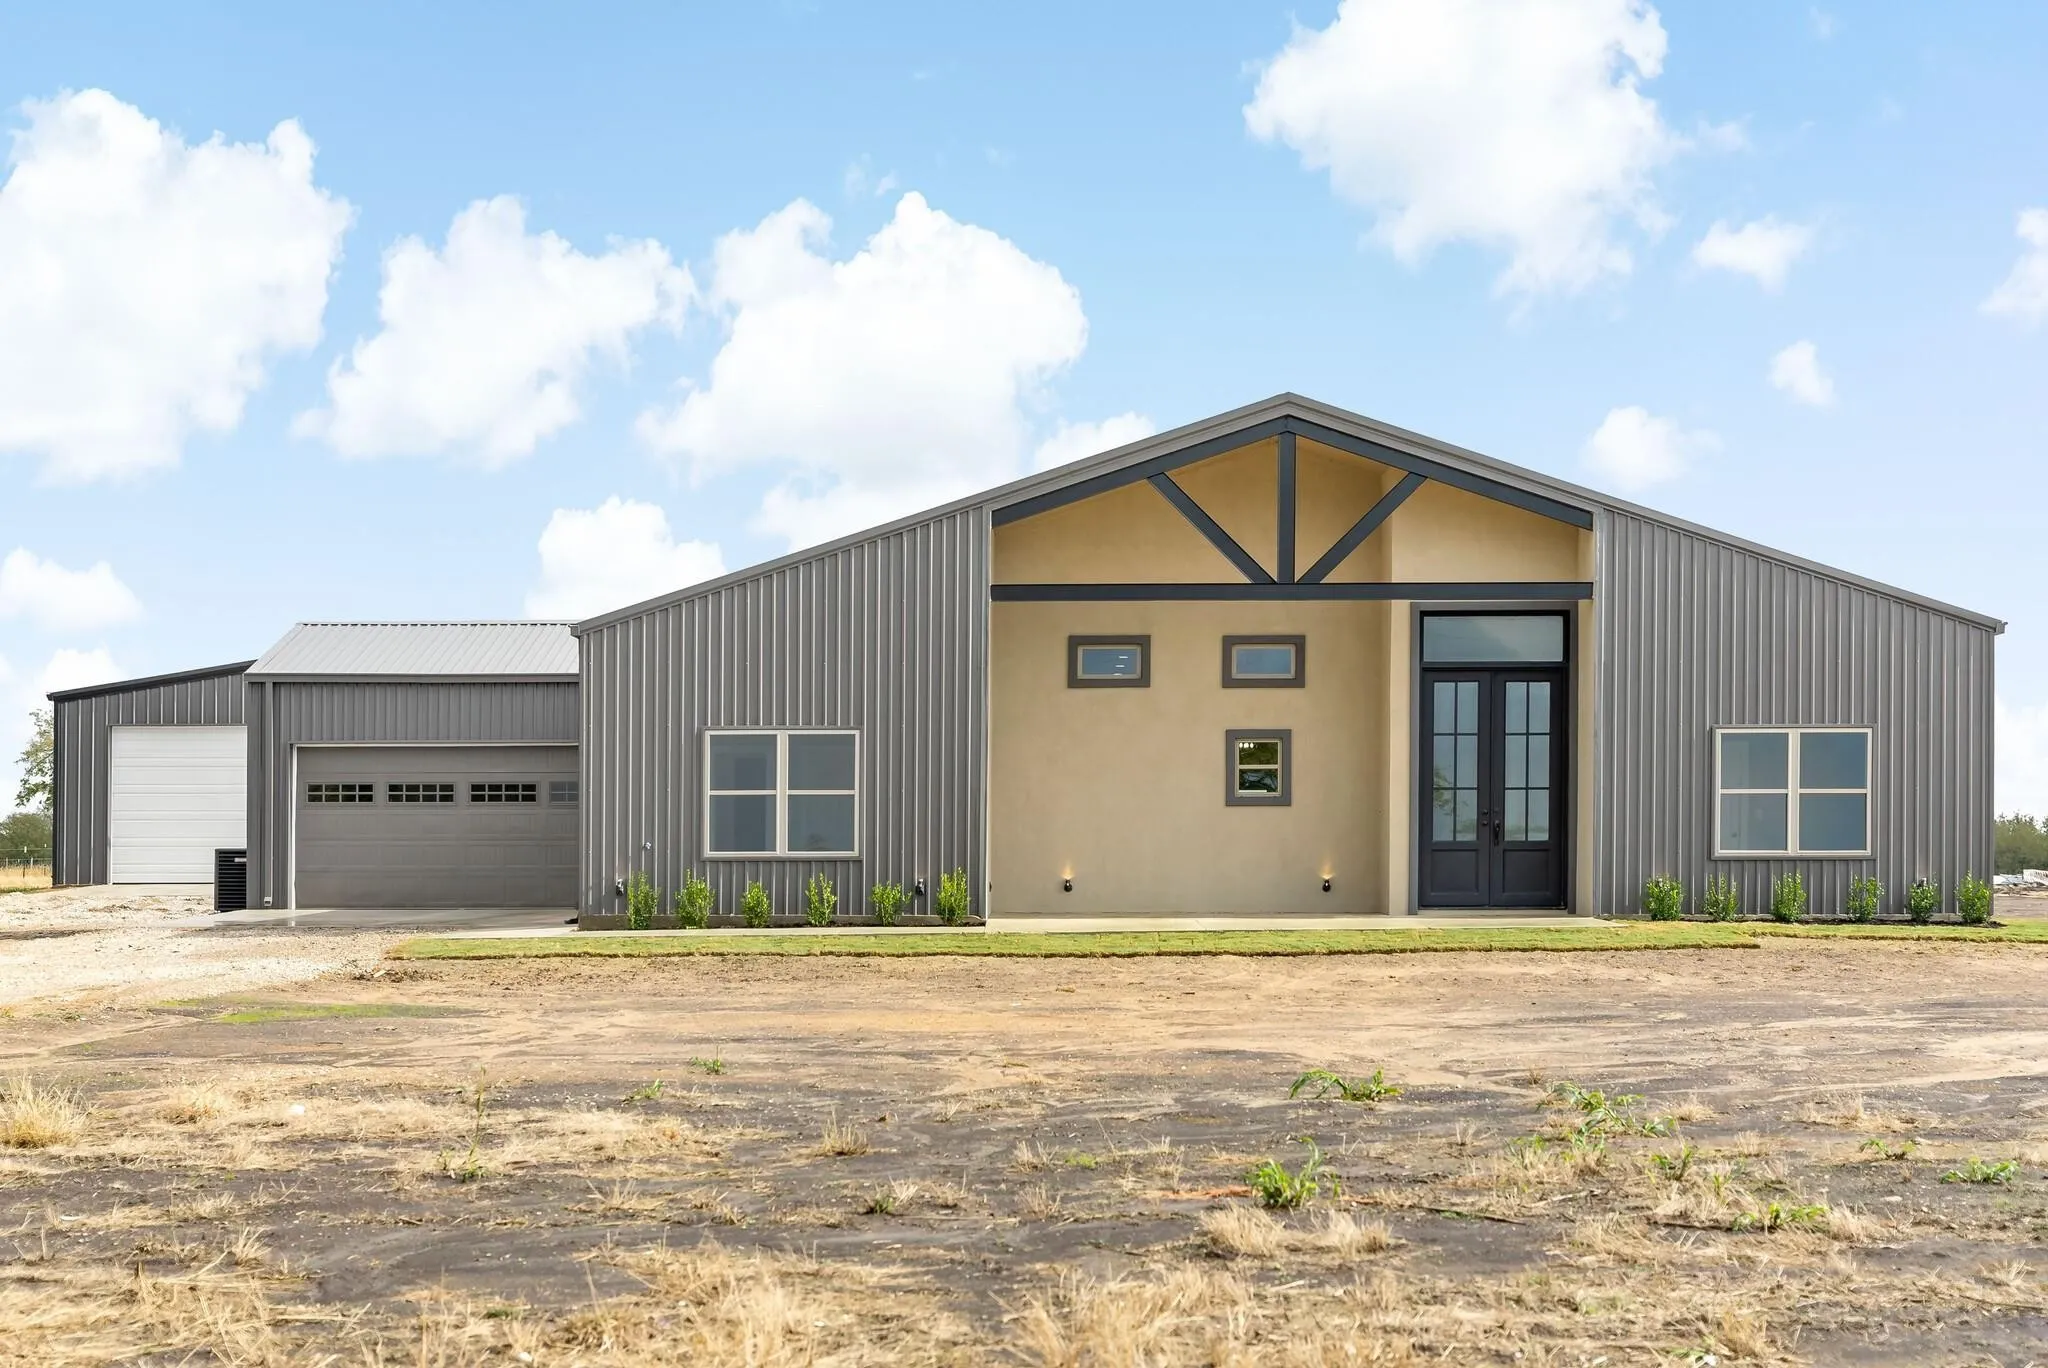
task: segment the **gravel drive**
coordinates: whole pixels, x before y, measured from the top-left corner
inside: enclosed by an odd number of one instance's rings
[[[281,930],[217,927],[207,909],[207,891],[186,886],[123,886],[65,888],[27,893],[0,894],[0,1009],[18,1015],[149,1004],[164,1000],[250,991],[370,968],[400,936],[385,932]]]

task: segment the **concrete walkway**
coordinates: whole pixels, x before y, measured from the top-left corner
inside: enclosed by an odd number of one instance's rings
[[[1153,934],[1165,932],[1360,931],[1400,932],[1424,929],[1545,927],[1557,929],[1589,929],[1613,924],[1603,919],[1556,914],[1541,916],[1506,913],[1479,913],[1462,915],[1384,916],[1165,917],[1141,916],[1062,918],[998,918],[986,925],[954,928],[928,926],[898,927],[849,926],[814,929],[803,925],[762,928],[715,928],[703,931],[652,930],[646,931],[611,930],[589,934],[632,937],[693,935],[749,937],[811,935],[826,937],[861,936],[924,936],[938,934]],[[560,934],[581,934],[566,926],[550,924],[525,926],[459,925],[431,929],[434,934],[450,939],[539,937]]]

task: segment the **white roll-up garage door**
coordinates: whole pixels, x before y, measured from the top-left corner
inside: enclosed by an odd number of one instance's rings
[[[109,880],[114,883],[211,883],[215,849],[244,847],[246,837],[247,736],[242,726],[117,726],[110,729],[108,834]]]

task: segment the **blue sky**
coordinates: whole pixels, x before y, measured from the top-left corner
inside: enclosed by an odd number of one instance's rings
[[[1323,0],[1303,6],[1171,5],[337,6],[299,16],[259,6],[13,6],[0,21],[0,104],[15,147],[0,194],[0,467],[11,515],[0,535],[0,744],[12,755],[28,699],[45,686],[254,656],[296,619],[514,616],[595,609],[1029,469],[1033,463],[1291,389],[2011,620],[2000,646],[2001,803],[2048,810],[2048,650],[2038,526],[2048,490],[2048,214],[2048,99],[2048,12],[2035,5],[1630,4],[1630,0]]]

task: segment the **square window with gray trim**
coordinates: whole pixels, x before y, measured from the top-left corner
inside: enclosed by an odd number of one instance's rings
[[[858,853],[859,733],[841,730],[792,730],[788,731],[706,732],[705,851],[711,856],[852,856]]]
[[[1722,728],[1715,733],[1715,850],[1717,857],[1782,856],[1862,857],[1869,852],[1871,732],[1865,728],[1743,728]]]
[[[1305,637],[1300,635],[1285,636],[1224,636],[1223,641],[1222,685],[1227,688],[1299,688],[1305,686]]]
[[[1067,652],[1068,685],[1072,688],[1097,687],[1149,687],[1150,635],[1111,636],[1107,635],[1076,635],[1068,637]]]
[[[1291,729],[1234,729],[1226,732],[1225,800],[1227,805],[1264,806],[1291,805]]]
[[[548,801],[551,806],[577,806],[579,799],[579,781],[575,779],[554,779],[549,781]]]

